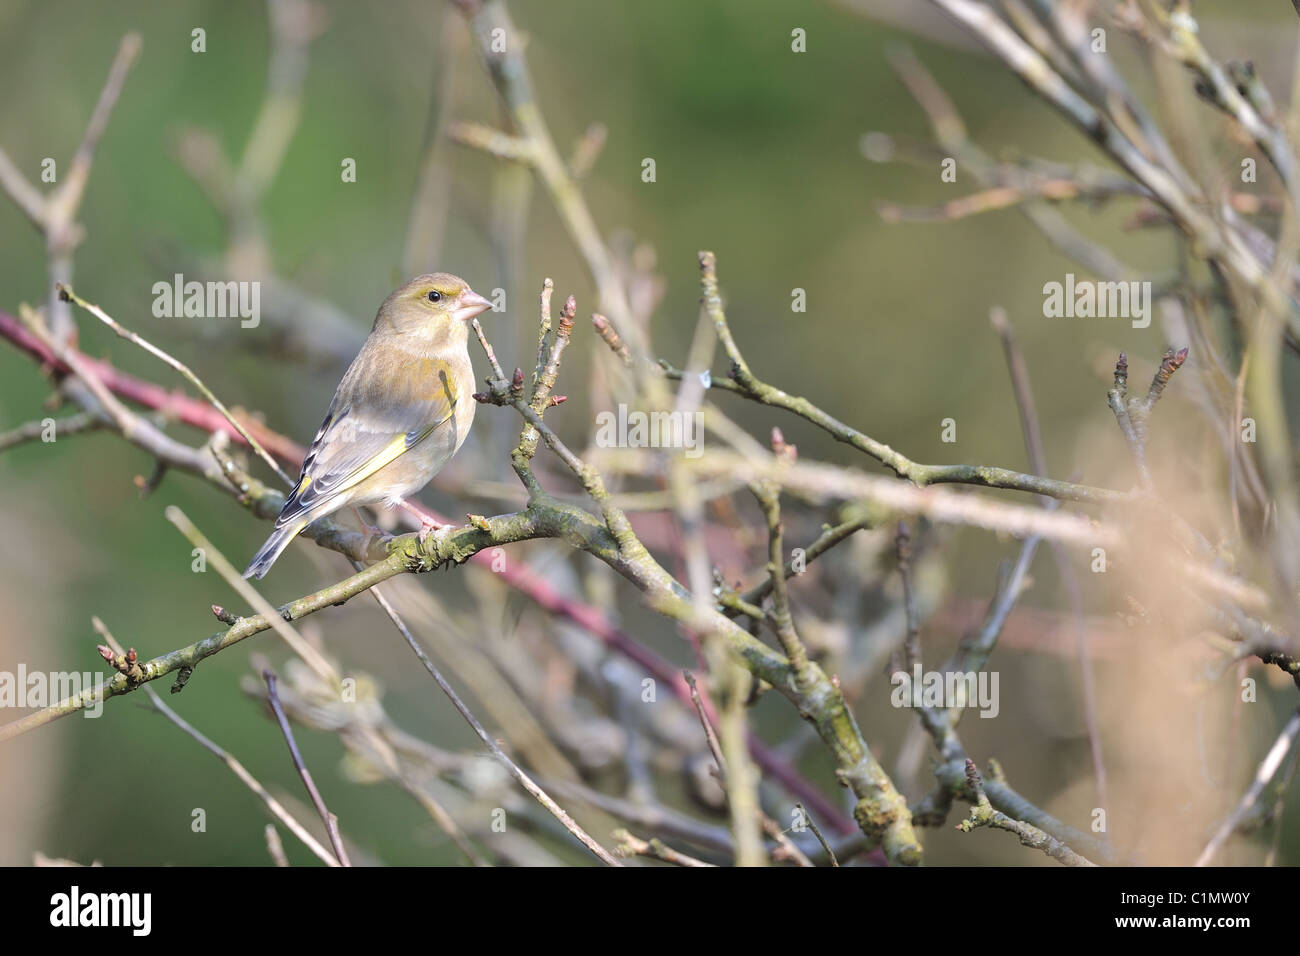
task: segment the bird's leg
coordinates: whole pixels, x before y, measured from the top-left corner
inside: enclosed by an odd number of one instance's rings
[[[370,541],[376,534],[380,534],[383,530],[375,526],[370,525],[364,518],[359,508],[355,506],[350,506],[358,520],[366,537],[366,549],[369,550]]]
[[[417,537],[422,547],[430,533],[455,526],[450,524],[443,524],[433,520],[423,511],[403,499],[399,499],[396,503],[420,521],[420,528]]]

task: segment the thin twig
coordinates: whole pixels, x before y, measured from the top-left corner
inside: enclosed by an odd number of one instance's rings
[[[343,867],[350,867],[351,863],[344,848],[336,815],[329,811],[299,751],[288,720],[278,697],[275,675],[268,669],[263,671],[263,677],[267,686],[269,703],[286,741],[292,760],[325,827],[336,857]]]
[[[166,705],[151,687],[145,686],[146,695],[155,709],[224,763],[262,802],[264,806],[292,832],[308,849],[328,866],[336,867],[342,864],[284,807],[266,789],[236,758],[205,736]],[[98,617],[94,617],[91,622],[95,629],[118,655],[123,653],[122,646]]]
[[[31,441],[39,440],[44,441],[47,433],[51,433],[54,441],[63,436],[72,435],[105,427],[105,423],[102,417],[96,414],[84,411],[61,419],[45,419],[28,422],[14,429],[0,434],[0,451]]]
[[[98,306],[83,299],[69,286],[59,285],[60,294],[106,324],[119,336],[135,344],[162,361],[189,381],[235,429],[247,443],[289,487],[295,483],[275,460],[189,367],[135,333],[122,326]]]
[[[1088,650],[1086,635],[1082,626],[1083,604],[1079,583],[1064,548],[1060,542],[1052,540],[1049,547],[1071,604],[1083,695],[1083,709],[1097,789],[1099,806],[1108,806],[1107,775],[1101,745],[1101,733],[1097,717],[1096,694],[1091,656]],[[1005,311],[998,306],[990,311],[990,322],[1002,342],[1014,393],[1031,470],[1036,474],[1045,475],[1048,471],[1047,459],[1027,364]],[[1054,510],[1060,506],[1060,500],[1044,497],[1044,509]]]
[[[278,832],[273,824],[268,823],[264,830],[268,853],[277,867],[286,868],[290,865]]]
[[[1008,831],[1017,835],[1023,845],[1040,850],[1065,865],[1091,867],[1096,865],[1061,841],[1040,829],[994,809],[985,793],[982,781],[974,762],[966,759],[966,775],[975,799],[972,805],[970,816],[956,827],[965,833],[979,827],[987,826]]]
[[[796,803],[796,808],[802,816],[827,854],[833,867],[839,867],[840,865],[835,853],[824,837],[813,818],[801,804]]]
[[[324,655],[304,639],[258,591],[249,584],[211,542],[190,520],[181,509],[173,505],[166,508],[163,515],[203,554],[226,582],[264,618],[295,654],[310,666],[321,679],[336,685],[341,680],[337,672]]]
[[[642,856],[685,867],[713,867],[715,864],[705,862],[669,847],[659,839],[644,840],[635,836],[625,829],[617,829],[612,835],[617,842],[615,853],[623,857]]]
[[[1300,735],[1300,710],[1298,710],[1285,725],[1261,763],[1249,787],[1233,810],[1221,824],[1196,860],[1195,865],[1200,867],[1209,865],[1219,851],[1257,802],[1266,787],[1276,774],[1287,753]]]
[[[446,680],[400,616],[384,596],[372,590],[373,595],[418,659],[476,734],[516,780],[572,834],[598,858],[608,866],[623,866],[620,862],[586,832],[506,754],[473,714]]]

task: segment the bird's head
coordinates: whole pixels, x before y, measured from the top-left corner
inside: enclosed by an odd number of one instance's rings
[[[474,292],[465,280],[448,273],[430,273],[413,279],[393,292],[382,305],[376,318],[375,329],[389,328],[396,333],[422,333],[437,339],[448,337],[463,341],[470,320],[493,306],[489,300]]]

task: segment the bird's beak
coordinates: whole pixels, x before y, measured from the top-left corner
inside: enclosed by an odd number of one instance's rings
[[[453,314],[454,318],[464,321],[468,321],[493,307],[491,301],[471,290],[464,293],[460,298],[460,304]]]

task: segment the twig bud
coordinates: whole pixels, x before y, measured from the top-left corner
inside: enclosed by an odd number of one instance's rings
[[[575,295],[570,295],[566,300],[561,313],[557,326],[557,335],[566,338],[570,335],[574,325],[574,318],[577,306]]]
[[[633,360],[630,351],[624,343],[617,331],[606,317],[595,312],[592,316],[592,323],[596,331],[611,350],[622,360],[624,364],[630,366]]]
[[[1146,399],[1146,405],[1149,409],[1158,401],[1173,374],[1183,365],[1188,355],[1188,348],[1184,347],[1176,352],[1171,349],[1165,352],[1160,365],[1155,374]]]
[[[774,426],[771,431],[771,447],[776,458],[793,461],[797,458],[797,446],[788,443],[785,439],[783,433],[779,427]]]
[[[230,612],[220,605],[212,604],[211,609],[215,617],[220,621],[228,625],[234,625],[238,620],[237,616]]]

